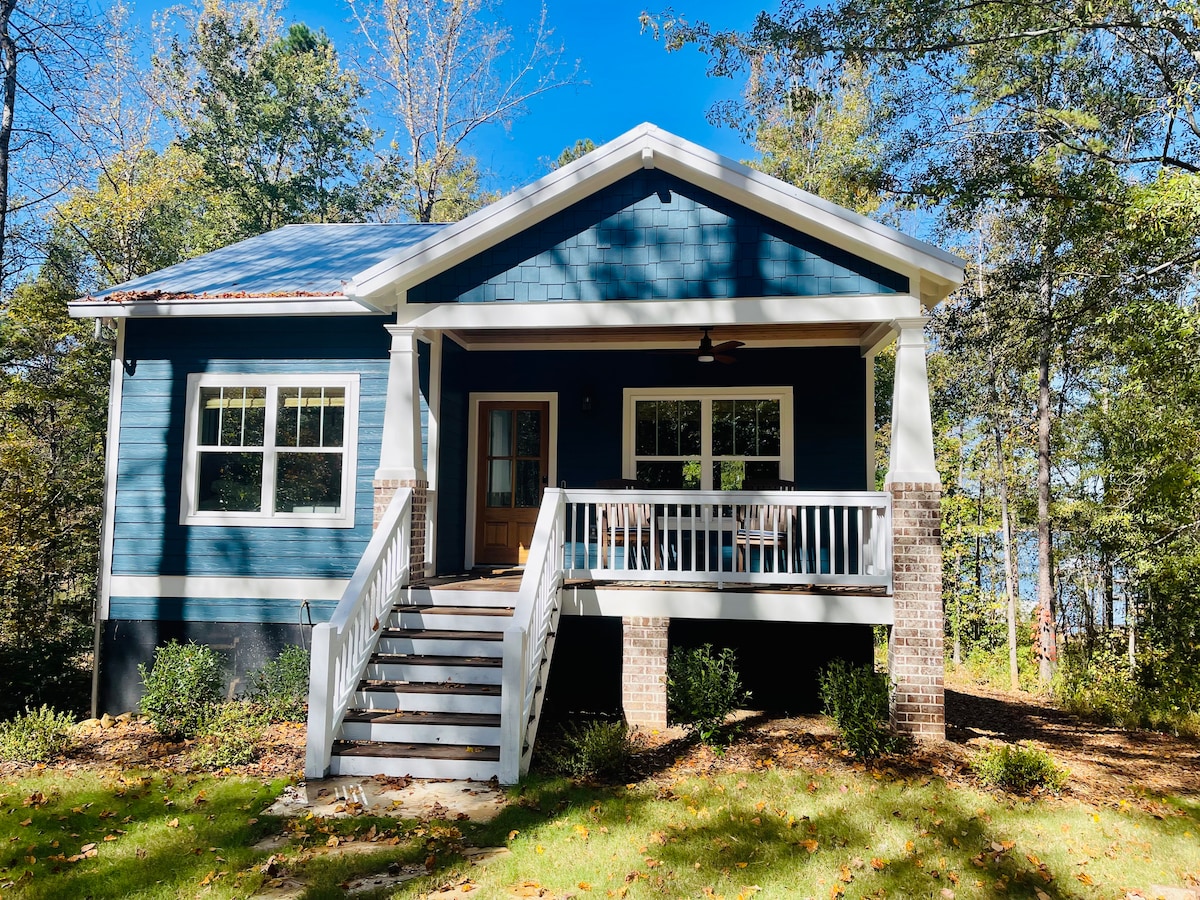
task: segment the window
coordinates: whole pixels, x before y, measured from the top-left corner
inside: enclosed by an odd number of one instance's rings
[[[789,388],[732,388],[726,389],[626,390],[626,473],[648,487],[662,489],[740,490],[747,479],[792,479],[792,396]]]
[[[227,524],[352,527],[354,523],[355,449],[358,376],[219,375],[198,374],[189,376],[181,520],[183,524]]]

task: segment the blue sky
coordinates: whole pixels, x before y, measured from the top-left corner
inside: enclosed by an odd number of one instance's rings
[[[535,99],[509,133],[494,127],[480,133],[472,148],[484,169],[493,174],[493,187],[508,191],[546,173],[540,159],[554,156],[583,137],[600,144],[645,121],[739,160],[752,154],[734,131],[709,125],[705,115],[714,100],[737,97],[740,85],[727,79],[706,78],[704,58],[693,48],[667,55],[661,43],[640,31],[639,16],[644,9],[655,14],[666,4],[641,0],[545,0],[549,22],[568,59],[579,59],[581,84],[558,89]],[[348,9],[342,0],[289,0],[284,12],[287,18],[325,29],[341,49],[354,40]],[[691,20],[706,20],[719,27],[747,28],[760,6],[727,0],[684,0],[675,4],[675,11]],[[518,36],[539,16],[541,0],[504,0],[495,4],[499,14]],[[134,4],[136,17],[144,20],[168,3],[139,0]]]

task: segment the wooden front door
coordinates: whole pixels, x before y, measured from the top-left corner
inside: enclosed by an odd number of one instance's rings
[[[526,560],[548,475],[549,404],[545,402],[493,401],[479,404],[475,555],[477,564],[523,564]]]

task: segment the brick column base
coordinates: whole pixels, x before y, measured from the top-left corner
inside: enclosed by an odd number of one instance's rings
[[[891,629],[889,645],[889,674],[893,687],[891,717],[893,726],[917,739],[945,739],[943,626],[944,616],[941,583],[942,564],[940,530],[940,485],[935,483],[894,483],[889,486],[893,502],[894,623]]]
[[[374,483],[374,504],[373,529],[377,528],[387,507],[399,489],[405,487],[412,488],[413,493],[411,507],[410,583],[416,584],[424,581],[426,569],[425,553],[426,543],[427,509],[427,497],[428,483],[423,480],[384,480],[376,479]]]
[[[623,617],[622,704],[626,722],[631,726],[663,730],[667,725],[667,666],[669,617]]]

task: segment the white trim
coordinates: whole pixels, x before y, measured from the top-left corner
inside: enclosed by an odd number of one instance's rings
[[[400,305],[396,321],[411,328],[448,330],[582,328],[630,328],[655,326],[696,327],[747,324],[790,324],[873,323],[921,315],[921,303],[912,294],[881,294],[871,295],[671,300],[641,300],[521,303],[507,302]]]
[[[869,491],[875,490],[875,450],[877,441],[875,419],[875,390],[876,382],[875,375],[876,353],[871,353],[864,358],[865,372],[865,428],[867,457],[866,462],[866,470],[865,489]]]
[[[886,484],[911,482],[926,484],[941,483],[936,463],[929,391],[924,327],[927,320],[923,316],[898,320],[892,324],[898,333],[893,394],[889,468],[886,478]]]
[[[355,525],[357,474],[358,417],[360,377],[357,373],[330,373],[276,374],[201,372],[187,375],[183,472],[180,489],[180,524],[186,526],[221,526],[351,528]],[[269,399],[275,389],[282,387],[342,387],[346,390],[344,413],[342,457],[342,512],[335,514],[327,514],[200,511],[196,509],[199,472],[196,464],[199,451],[199,394],[201,387],[267,387]],[[264,498],[272,491],[276,453],[271,451],[274,447],[275,404],[268,402],[266,408],[263,478]]]
[[[112,593],[118,597],[151,598],[246,599],[339,602],[350,580],[297,577],[181,576],[112,576]]]
[[[877,324],[865,333],[859,343],[863,357],[875,355],[895,339],[896,333],[890,321]]]
[[[426,472],[427,478],[426,519],[426,558],[427,574],[436,572],[436,542],[440,440],[440,412],[442,385],[442,360],[443,346],[440,332],[433,332],[428,338],[430,348],[428,414]]]
[[[793,592],[779,593],[733,590],[638,589],[626,588],[580,587],[567,585],[562,591],[562,614],[581,616],[648,616],[697,619],[853,624],[894,624],[894,603],[891,597],[872,595],[828,595]]]
[[[723,399],[780,400],[780,441],[779,478],[785,480],[794,480],[794,417],[793,388],[789,386],[747,386],[743,387],[644,387],[624,389],[622,425],[622,476],[631,479],[635,478],[635,403],[640,400],[698,399],[702,401],[701,412],[701,460],[712,460],[711,431],[711,403],[703,402]],[[711,477],[710,467],[702,464],[702,480]]]
[[[123,361],[125,349],[125,328],[123,321],[114,323],[116,327],[116,341],[110,366],[110,390],[105,447],[104,486],[104,507],[101,527],[97,615],[97,624],[109,618],[109,600],[111,596],[112,562],[113,558],[118,462],[120,442],[124,372]]]
[[[466,529],[464,547],[464,562],[467,569],[475,565],[475,531],[477,511],[476,501],[479,439],[478,430],[479,405],[483,402],[547,402],[549,407],[547,462],[548,471],[547,480],[550,487],[557,485],[558,461],[558,392],[521,392],[473,392],[469,395],[467,468],[467,490]]]
[[[653,351],[667,349],[694,350],[698,342],[697,337],[675,340],[649,341],[628,340],[628,332],[612,341],[602,340],[574,341],[534,341],[506,342],[500,339],[475,340],[471,332],[459,333],[454,336],[455,343],[469,352],[514,351],[641,351]],[[861,341],[854,337],[824,338],[788,338],[747,340],[748,349],[819,347],[860,347]]]
[[[571,206],[644,166],[648,149],[654,167],[755,211],[910,277],[922,271],[928,274],[926,303],[934,304],[963,282],[964,264],[958,257],[677,137],[646,123],[449,227],[357,275],[347,288],[347,293],[360,297],[395,294],[398,298],[406,290]]]
[[[198,297],[185,299],[120,301],[106,300],[81,300],[68,303],[69,315],[73,318],[160,318],[170,316],[218,316],[222,317],[249,316],[363,315],[379,315],[384,311],[364,299],[333,296],[284,298],[268,297],[227,299]]]

